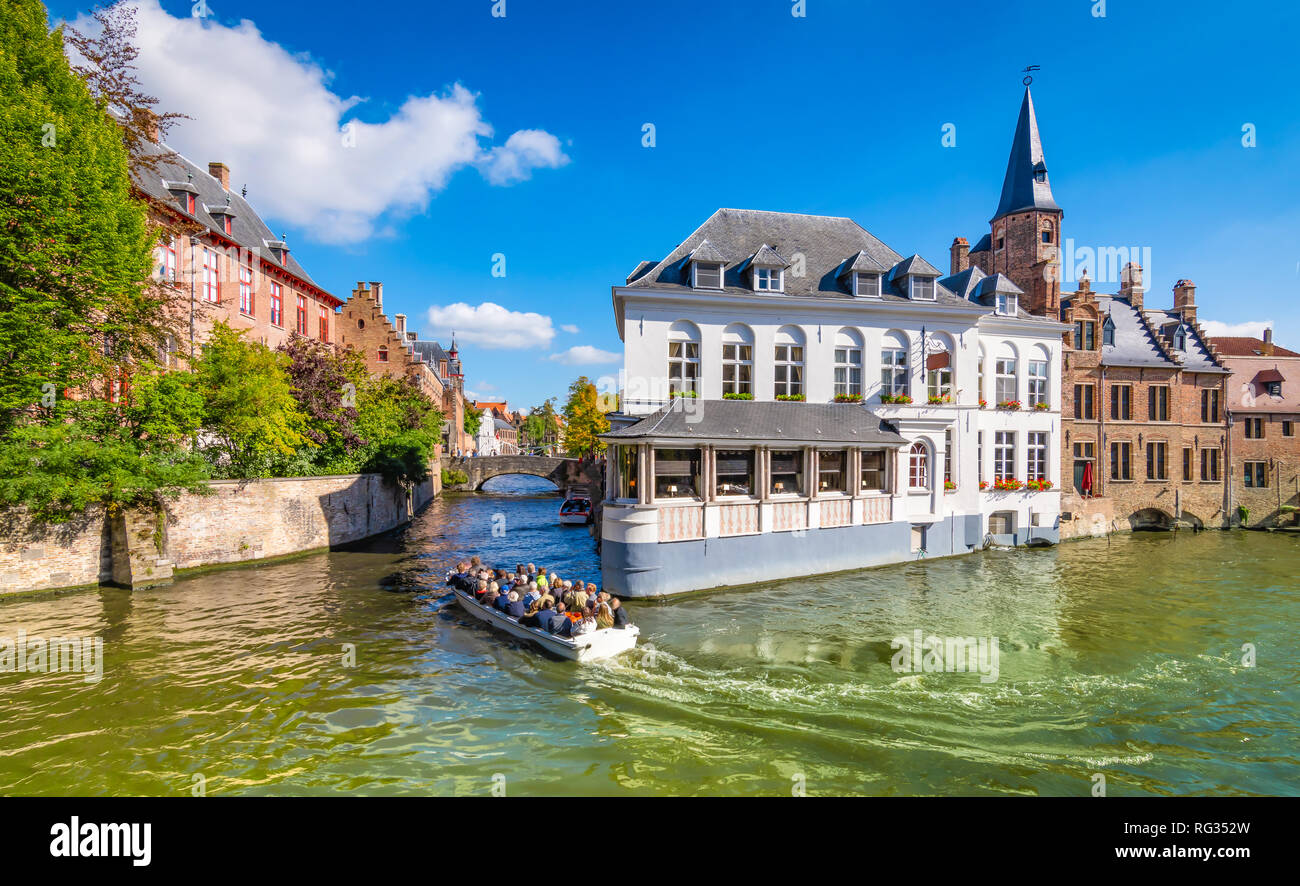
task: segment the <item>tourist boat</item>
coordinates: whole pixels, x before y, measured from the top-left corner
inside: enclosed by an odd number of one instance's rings
[[[520,639],[530,641],[555,655],[573,661],[584,662],[610,658],[635,647],[640,630],[633,624],[623,628],[598,629],[590,633],[573,638],[555,636],[543,630],[522,625],[512,617],[483,605],[476,601],[471,594],[454,588],[454,593],[462,609],[475,617]]]
[[[591,499],[581,498],[568,498],[562,504],[559,511],[559,520],[562,525],[586,525],[591,521],[592,507]]]

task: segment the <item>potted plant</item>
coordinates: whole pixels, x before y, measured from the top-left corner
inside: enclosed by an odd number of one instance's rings
[[[1041,401],[1034,404],[1034,409],[1037,411],[1048,411],[1050,408],[1050,404],[1045,401]]]
[[[952,401],[951,395],[932,395],[928,397],[927,401],[929,405],[937,405],[950,404]]]
[[[842,393],[834,395],[834,401],[844,403],[857,403],[863,401],[863,396],[860,394],[851,394]]]
[[[779,401],[805,401],[805,394],[778,394],[775,399]]]
[[[722,395],[724,399],[733,400],[753,400],[753,393],[731,392],[726,392]]]
[[[697,392],[693,391],[670,391],[670,399],[681,397],[682,398],[688,398],[693,399],[698,397]]]
[[[908,405],[913,402],[911,397],[906,394],[899,394],[895,395],[889,394],[881,394],[881,404]]]
[[[1023,482],[1013,478],[997,478],[994,482],[993,487],[995,491],[1013,491],[1020,490],[1024,486]]]
[[[987,401],[981,397],[978,402],[981,409],[987,408]]]
[[[987,490],[989,485],[987,481],[979,481],[979,489],[982,491]]]
[[[956,483],[950,480],[944,480],[944,487],[945,493],[951,493],[956,491],[958,487]]]
[[[1013,411],[1021,409],[1022,403],[1017,400],[1006,400],[998,403],[997,408],[1001,410],[1006,410]]]
[[[1027,488],[1034,491],[1046,491],[1053,488],[1053,484],[1050,480],[1044,479],[1038,479],[1034,480],[1031,480],[1026,483]]]

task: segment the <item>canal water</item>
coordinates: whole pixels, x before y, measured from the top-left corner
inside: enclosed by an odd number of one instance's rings
[[[1300,591],[1297,587],[1298,539],[1261,533],[1137,534],[1037,550],[991,552],[690,597],[665,604],[631,604],[646,647],[612,662],[581,666],[548,659],[468,619],[451,606],[442,582],[448,565],[472,552],[507,564],[529,560],[598,582],[598,559],[587,531],[556,525],[557,498],[545,480],[513,477],[494,480],[491,493],[438,499],[406,532],[356,551],[316,555],[278,564],[206,573],[145,593],[105,590],[16,598],[0,603],[0,637],[103,637],[105,667],[98,683],[75,674],[0,673],[0,794],[191,794],[199,784],[209,794],[728,794],[1089,794],[1100,772],[1108,794],[1300,794]],[[896,673],[891,640],[916,632],[939,637],[999,638],[998,679],[982,683],[979,673]]]

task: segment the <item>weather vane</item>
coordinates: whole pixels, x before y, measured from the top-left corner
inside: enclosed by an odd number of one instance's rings
[[[1022,82],[1025,86],[1029,86],[1033,81],[1032,72],[1040,69],[1040,66],[1036,65],[1029,65],[1023,69],[1025,75]]]

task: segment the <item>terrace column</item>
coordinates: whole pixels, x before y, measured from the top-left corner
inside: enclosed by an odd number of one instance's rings
[[[640,448],[639,469],[640,481],[638,498],[641,505],[647,505],[651,503],[653,498],[653,447],[643,444]]]

